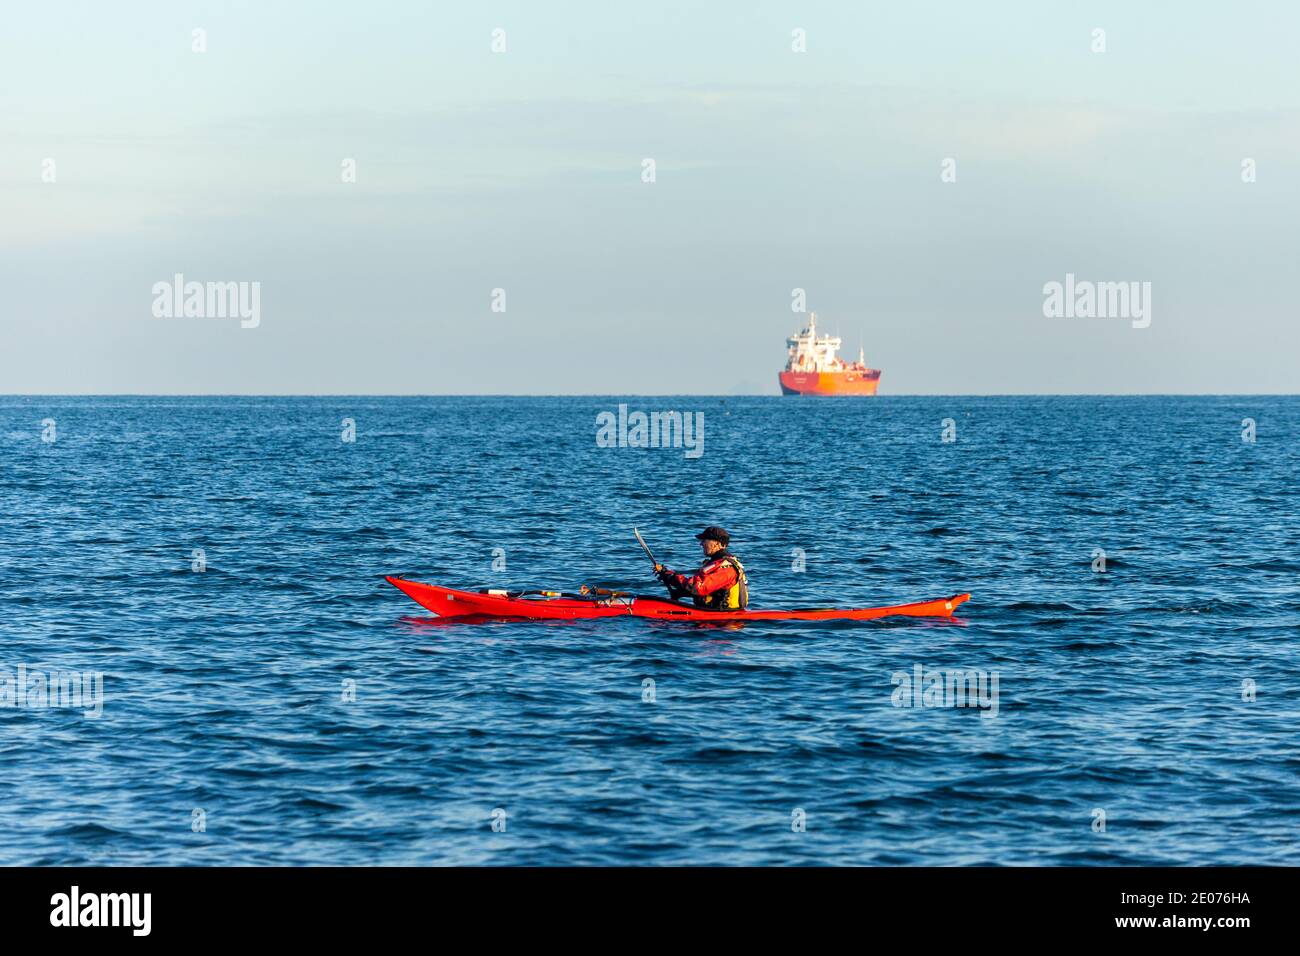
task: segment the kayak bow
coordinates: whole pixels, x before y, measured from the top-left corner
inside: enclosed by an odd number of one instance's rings
[[[582,619],[627,616],[657,619],[696,621],[799,620],[868,620],[892,616],[929,617],[951,617],[956,608],[971,597],[969,592],[923,602],[883,607],[848,609],[734,610],[715,611],[654,597],[617,594],[606,596],[544,596],[502,592],[496,593],[463,591],[386,576],[386,580],[424,608],[442,617],[482,617],[536,619]]]

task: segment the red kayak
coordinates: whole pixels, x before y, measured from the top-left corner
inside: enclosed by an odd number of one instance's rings
[[[929,617],[951,617],[955,609],[970,598],[969,592],[918,603],[873,608],[713,611],[660,598],[617,593],[608,595],[572,595],[553,592],[471,592],[430,585],[387,576],[386,580],[423,607],[442,617],[478,617],[540,619],[578,619],[629,616],[646,618],[699,621],[800,620],[868,620],[892,616]]]

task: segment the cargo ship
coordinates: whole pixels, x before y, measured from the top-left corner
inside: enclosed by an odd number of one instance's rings
[[[847,363],[836,356],[842,342],[839,337],[827,336],[818,337],[816,329],[816,314],[811,312],[808,327],[788,339],[788,361],[785,369],[779,373],[779,383],[784,395],[841,395],[870,396],[876,393],[882,371],[865,366],[861,348],[858,362]]]

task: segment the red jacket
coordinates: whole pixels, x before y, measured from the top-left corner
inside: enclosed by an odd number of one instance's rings
[[[695,574],[688,578],[682,574],[666,570],[662,579],[670,590],[695,597],[706,597],[718,591],[732,587],[737,581],[739,576],[734,566],[728,562],[715,557],[709,557]]]

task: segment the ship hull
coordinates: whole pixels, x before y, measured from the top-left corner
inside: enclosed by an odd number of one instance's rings
[[[832,372],[806,372],[784,371],[779,374],[779,382],[783,395],[846,396],[870,396],[876,394],[881,372],[875,368],[864,371]]]

